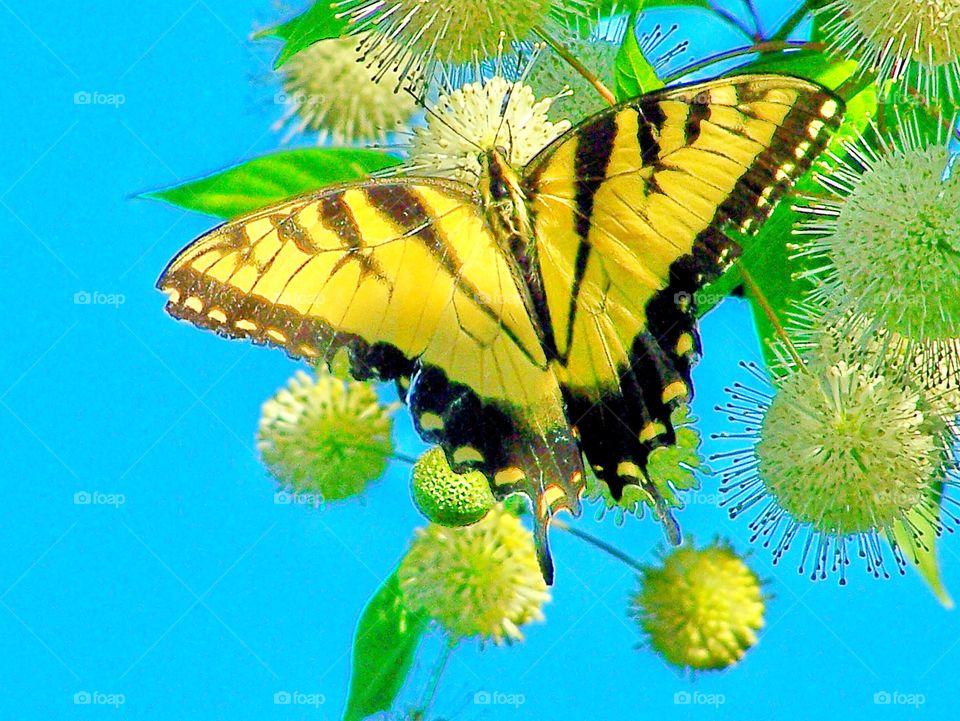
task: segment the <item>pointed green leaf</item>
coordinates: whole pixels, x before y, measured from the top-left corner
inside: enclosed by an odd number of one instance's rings
[[[893,528],[894,538],[907,560],[912,563],[941,605],[948,610],[955,606],[942,581],[936,549],[938,536],[931,520],[923,513],[914,510],[908,513],[908,521],[909,527],[900,521],[896,521]],[[936,506],[939,517],[939,492]]]
[[[298,194],[333,184],[361,179],[373,172],[399,164],[400,158],[381,151],[362,149],[308,148],[293,150],[281,151],[245,162],[204,178],[166,189],[146,193],[142,197],[161,200],[176,206],[226,219],[247,213]]]
[[[642,53],[636,38],[636,15],[632,14],[628,20],[626,32],[615,62],[616,98],[620,101],[626,100],[663,87],[663,83],[656,74],[655,70]]]
[[[413,662],[416,649],[428,622],[425,616],[413,613],[403,606],[398,574],[394,572],[378,590],[362,613],[355,633],[349,693],[342,721],[361,721],[371,715],[391,708]]]
[[[312,44],[321,40],[340,37],[345,34],[348,24],[347,18],[338,18],[335,10],[332,6],[330,0],[318,0],[314,5],[301,14],[286,22],[259,32],[254,37],[258,39],[265,37],[275,37],[284,41],[284,46],[274,62],[274,69],[281,67],[291,57]]]

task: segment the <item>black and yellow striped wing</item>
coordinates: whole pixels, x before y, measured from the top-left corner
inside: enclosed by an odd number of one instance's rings
[[[185,248],[169,265],[157,284],[170,297],[166,309],[173,315],[227,336],[278,345],[297,358],[328,359],[343,348],[349,353],[352,374],[361,378],[410,380],[406,397],[421,436],[441,444],[455,469],[476,468],[485,471],[497,496],[523,490],[534,499],[542,551],[547,565],[545,526],[551,513],[563,507],[576,512],[582,479],[580,454],[568,427],[558,384],[528,310],[530,302],[512,258],[503,253],[489,230],[477,200],[466,187],[451,182],[403,179],[352,184],[301,196],[222,225]]]
[[[641,484],[657,505],[656,490],[645,483],[645,460],[655,446],[674,442],[669,409],[691,395],[690,367],[699,349],[692,293],[719,275],[740,251],[723,233],[725,226],[755,231],[794,179],[807,170],[824,147],[831,128],[839,123],[842,104],[828,91],[807,81],[781,76],[742,76],[660,91],[637,98],[594,116],[555,141],[528,164],[524,178],[537,240],[537,257],[555,350],[556,364],[572,423],[578,427],[587,459],[617,497],[626,483]]]

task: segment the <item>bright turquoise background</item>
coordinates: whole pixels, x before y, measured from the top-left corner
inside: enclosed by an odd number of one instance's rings
[[[0,125],[1,302],[7,317],[0,358],[0,454],[4,477],[0,523],[0,719],[120,718],[153,719],[336,719],[345,698],[353,626],[365,602],[401,556],[419,519],[407,496],[407,468],[397,464],[363,501],[320,512],[273,504],[273,488],[252,447],[260,406],[298,367],[281,353],[223,340],[165,317],[154,281],[172,254],[215,221],[130,197],[139,192],[179,182],[277,147],[269,126],[280,113],[269,78],[270,50],[249,44],[250,31],[277,18],[268,1],[184,0],[85,3],[0,0],[0,67],[4,68]],[[526,643],[510,648],[465,646],[454,654],[435,706],[436,714],[455,719],[675,719],[946,718],[954,715],[960,656],[960,616],[942,610],[915,575],[876,583],[857,570],[846,589],[831,581],[814,584],[794,573],[795,556],[776,569],[762,548],[750,560],[774,595],[762,641],[734,671],[688,681],[636,646],[641,638],[623,611],[635,584],[627,567],[554,530],[558,577],[546,624],[530,626]],[[721,427],[713,406],[724,401],[722,386],[746,376],[736,363],[759,358],[748,310],[729,300],[703,324],[705,359],[697,371],[697,410],[705,436]],[[746,519],[733,523],[713,504],[716,481],[710,479],[681,518],[684,530],[705,541],[720,532],[746,551]],[[580,524],[646,560],[662,537],[652,522],[594,525],[588,514]],[[694,41],[688,59],[734,36],[696,15],[676,35]],[[436,657],[437,643],[425,644],[404,701],[415,702]],[[942,555],[947,583],[960,590],[960,544],[948,537]],[[921,708],[874,705],[874,694],[883,692],[924,695]],[[484,691],[523,695],[521,706],[474,705],[474,694]],[[74,105],[75,92],[123,94],[123,105]],[[74,505],[74,493],[123,494],[121,506]],[[323,695],[318,707],[273,704],[275,692]],[[120,707],[74,704],[75,693],[123,694]],[[83,291],[124,296],[120,306],[74,304],[74,295]],[[676,693],[712,694],[718,705],[675,705]],[[405,416],[399,416],[398,443],[409,453],[418,449]],[[773,6],[766,12],[771,25],[790,8]]]

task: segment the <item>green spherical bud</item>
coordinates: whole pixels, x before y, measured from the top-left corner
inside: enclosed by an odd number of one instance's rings
[[[265,464],[282,488],[297,494],[315,494],[325,502],[345,500],[361,494],[372,481],[382,476],[393,451],[391,412],[398,406],[381,402],[372,383],[342,380],[321,367],[314,378],[299,370],[286,387],[264,404],[257,439],[257,447]]]
[[[686,546],[673,549],[662,558],[662,565],[646,567],[639,579],[639,588],[632,600],[632,614],[649,639],[650,646],[669,663],[677,667],[698,670],[720,670],[736,664],[758,640],[757,634],[764,625],[766,599],[760,580],[731,547],[718,542],[702,549]]]
[[[485,476],[480,471],[470,471],[464,474],[457,474],[451,469],[441,448],[435,447],[424,453],[414,466],[411,485],[414,502],[422,514],[429,520],[440,525],[449,527],[470,525],[482,519],[496,503]]]

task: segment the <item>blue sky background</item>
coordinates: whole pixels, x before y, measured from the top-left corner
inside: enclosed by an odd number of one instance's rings
[[[215,221],[130,196],[195,177],[278,146],[268,126],[280,114],[269,79],[270,49],[250,47],[250,31],[277,18],[268,1],[182,0],[82,3],[0,0],[0,64],[4,69],[0,164],[0,304],[9,310],[0,359],[0,453],[4,477],[0,529],[0,718],[337,719],[345,699],[353,625],[367,599],[395,566],[420,520],[408,499],[406,467],[398,464],[360,501],[321,512],[273,504],[273,488],[252,447],[260,406],[298,367],[282,354],[218,338],[167,318],[153,282],[172,254]],[[914,574],[877,583],[855,568],[846,589],[831,581],[814,584],[794,572],[794,557],[775,569],[762,548],[750,560],[774,593],[761,642],[734,671],[687,680],[635,645],[641,640],[624,611],[635,581],[628,568],[556,530],[552,539],[559,575],[545,624],[529,627],[527,641],[510,649],[464,645],[454,655],[434,706],[435,714],[454,719],[632,718],[799,719],[945,718],[956,711],[956,677],[960,669],[960,616],[942,609]],[[746,306],[728,300],[702,324],[706,357],[695,374],[703,435],[719,430],[723,386],[746,376],[736,363],[759,356]],[[680,520],[685,531],[704,541],[720,534],[747,550],[747,519],[732,523],[714,503],[716,480],[710,480]],[[579,524],[648,561],[662,536],[651,522],[595,524],[588,513]],[[685,21],[676,37],[694,41],[689,57],[733,37],[698,18]],[[404,701],[415,702],[439,650],[435,638],[425,643]],[[948,537],[942,551],[945,582],[960,590],[960,544]],[[75,92],[122,94],[123,105],[74,105]],[[523,695],[523,705],[474,705],[479,691]],[[275,706],[275,692],[317,694],[319,706]],[[874,704],[879,692],[923,695],[921,707]],[[74,295],[83,291],[124,296],[122,305],[75,304]],[[74,505],[74,494],[123,494],[122,505]],[[405,416],[399,415],[398,444],[411,454],[419,448]],[[76,706],[73,696],[84,691],[123,704]],[[769,4],[765,12],[770,26],[791,8]],[[677,706],[674,694],[687,692],[699,703]]]

